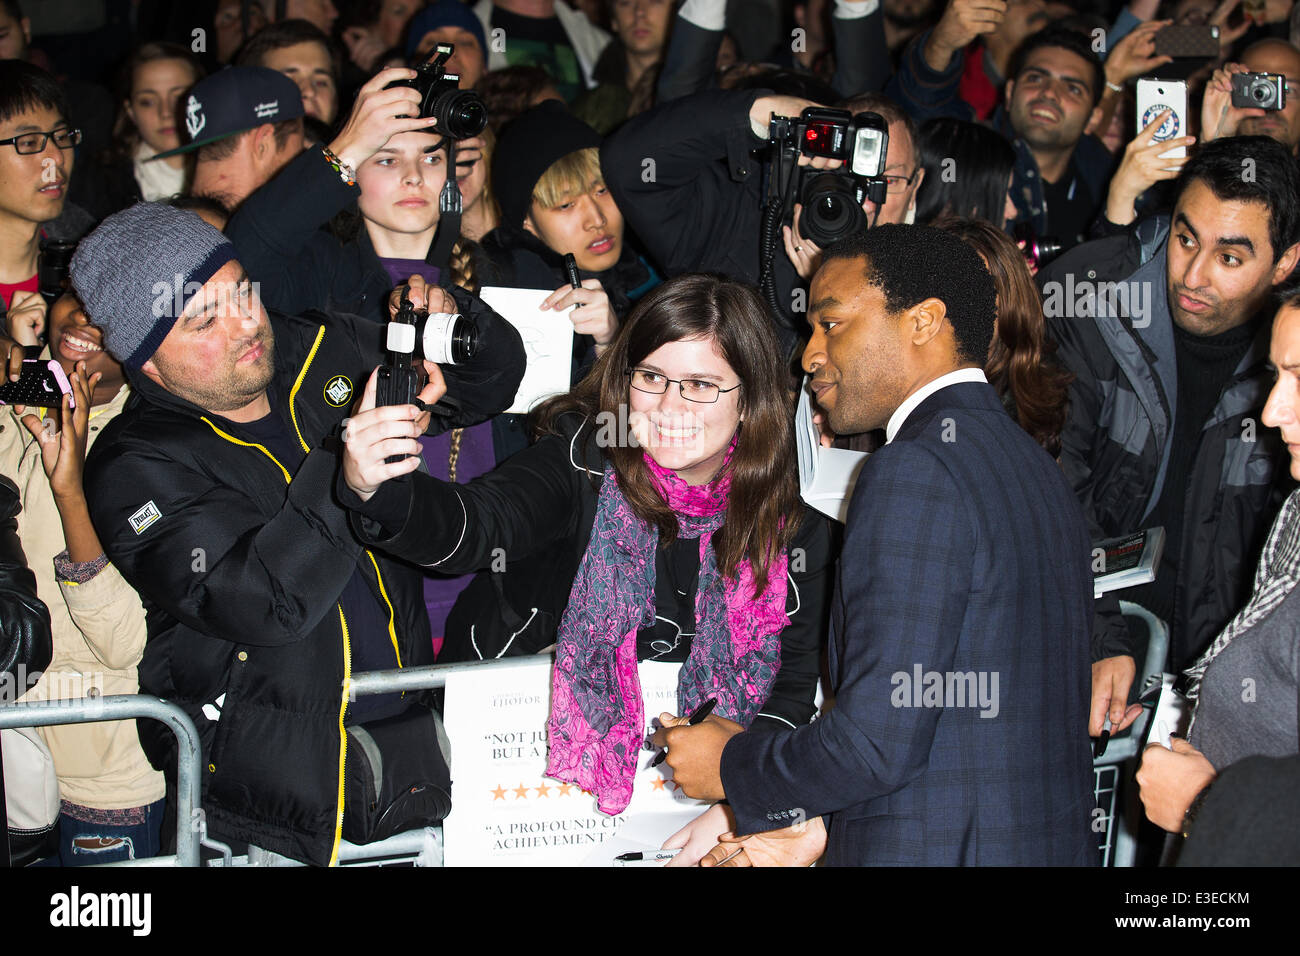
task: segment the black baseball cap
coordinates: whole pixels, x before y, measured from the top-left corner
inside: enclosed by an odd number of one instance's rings
[[[283,73],[266,67],[239,66],[224,69],[199,81],[194,85],[185,101],[184,124],[190,141],[175,149],[155,155],[152,159],[161,159],[193,150],[221,139],[263,125],[301,117],[305,114],[298,85]]]

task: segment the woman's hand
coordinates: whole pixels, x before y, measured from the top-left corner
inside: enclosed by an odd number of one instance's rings
[[[732,832],[723,834],[718,843],[699,863],[704,867],[808,867],[820,857],[826,848],[827,833],[821,816],[816,816],[804,822],[783,829],[756,833],[746,837],[738,837]]]
[[[50,413],[60,415],[60,427],[58,431],[34,414],[28,414],[24,406],[15,406],[14,411],[39,443],[43,467],[51,486],[56,503],[74,501],[84,499],[83,475],[87,444],[89,411],[94,387],[102,377],[102,373],[96,373],[87,381],[85,362],[77,362],[70,380],[72,393],[62,396],[59,410],[51,409]],[[75,409],[68,406],[75,397]]]
[[[736,824],[728,805],[718,803],[709,808],[663,842],[662,849],[674,849],[681,848],[681,852],[668,863],[667,867],[694,867],[714,847],[719,843],[723,834],[732,831]]]
[[[41,344],[39,336],[44,332],[47,309],[46,301],[39,291],[19,291],[14,294],[5,318],[9,337],[23,346],[37,346]]]
[[[1157,142],[1152,141],[1155,133],[1172,114],[1172,110],[1163,110],[1127,145],[1120,166],[1111,182],[1107,198],[1106,218],[1118,225],[1127,225],[1136,218],[1135,202],[1155,182],[1175,178],[1189,158],[1185,151],[1184,157],[1161,159],[1162,155],[1178,147],[1190,147],[1197,139],[1192,136],[1184,136]]]
[[[610,304],[608,295],[598,279],[591,278],[582,280],[580,289],[566,284],[555,290],[538,306],[542,310],[561,310],[573,307],[568,316],[572,322],[577,333],[589,335],[594,339],[598,350],[603,350],[611,343],[618,329],[618,322]]]
[[[818,245],[798,234],[802,205],[797,203],[794,208],[793,226],[782,226],[785,251],[796,271],[805,282],[810,282],[812,277],[820,266],[823,252]]]
[[[368,501],[384,481],[407,474],[418,468],[422,449],[418,438],[424,432],[418,422],[421,412],[413,405],[375,407],[377,369],[369,378],[360,403],[352,416],[344,420],[343,435],[344,446],[343,471],[345,482],[363,501]],[[385,458],[399,455],[408,456],[397,462],[388,463]],[[421,391],[421,401],[428,389]]]
[[[1140,788],[1140,797],[1150,821],[1170,832],[1181,832],[1186,812],[1198,793],[1213,781],[1217,774],[1214,767],[1202,753],[1180,738],[1172,738],[1170,750],[1158,744],[1150,744],[1145,749],[1136,778]]]

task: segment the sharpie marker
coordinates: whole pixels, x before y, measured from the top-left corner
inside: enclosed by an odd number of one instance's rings
[[[575,289],[581,288],[581,282],[575,256],[571,253],[566,253],[563,257],[563,266],[570,285]],[[572,308],[577,308],[582,307],[583,303],[577,303]]]
[[[648,852],[629,852],[621,854],[615,857],[615,861],[620,863],[637,862],[662,862],[670,860],[680,853],[680,849],[667,849]]]

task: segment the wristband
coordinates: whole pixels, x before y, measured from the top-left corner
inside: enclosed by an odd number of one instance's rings
[[[322,154],[326,162],[339,174],[342,181],[345,185],[352,186],[356,185],[355,172],[350,166],[345,163],[327,147],[322,146]]]
[[[1106,88],[1116,93],[1123,93],[1124,89],[1122,85],[1118,85],[1106,80],[1105,84]]]

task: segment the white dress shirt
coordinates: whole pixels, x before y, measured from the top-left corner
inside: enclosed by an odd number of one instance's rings
[[[930,395],[950,385],[969,382],[982,382],[987,384],[987,379],[983,370],[979,368],[963,368],[943,375],[929,382],[908,396],[889,419],[886,428],[886,444],[892,442],[908,416]]]

